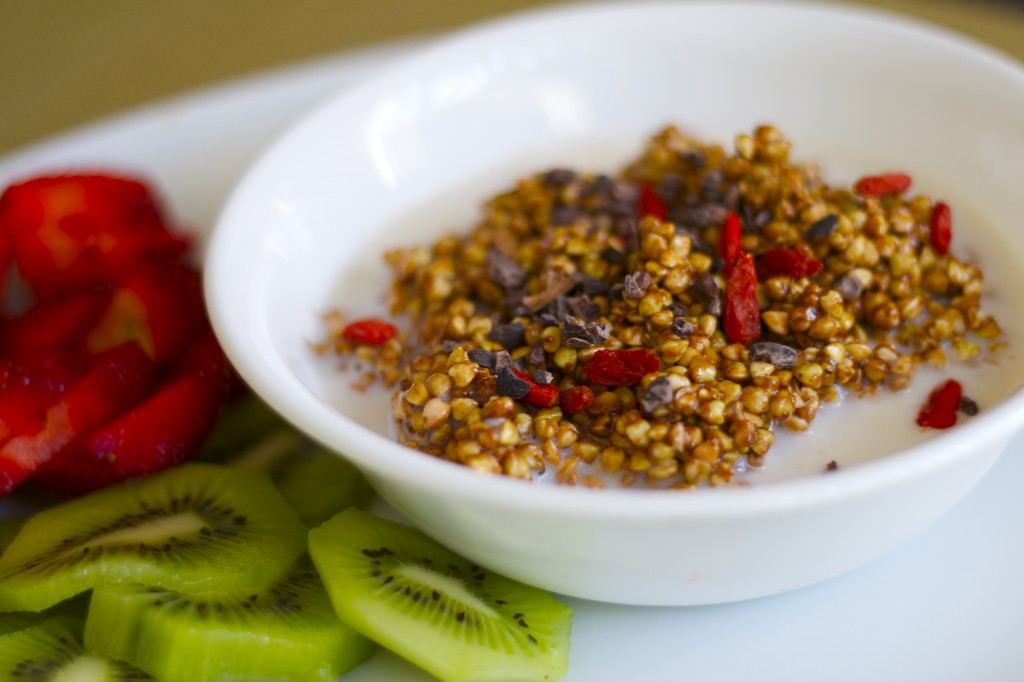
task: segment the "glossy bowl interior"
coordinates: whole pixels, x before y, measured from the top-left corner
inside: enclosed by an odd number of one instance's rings
[[[610,170],[639,150],[644,138],[669,122],[726,145],[735,134],[771,121],[795,141],[794,156],[822,162],[827,179],[849,183],[858,173],[898,168],[913,173],[916,184],[956,206],[958,224],[985,225],[984,244],[959,231],[954,246],[994,267],[993,296],[1010,311],[1021,254],[1019,178],[1024,177],[1024,71],[1008,59],[939,30],[886,15],[833,5],[715,2],[586,4],[522,15],[460,33],[353,91],[342,94],[305,118],[268,150],[234,191],[213,234],[205,266],[208,302],[218,335],[243,377],[286,418],[360,466],[390,505],[443,542],[487,567],[564,594],[614,602],[667,605],[725,602],[777,593],[837,575],[892,549],[937,518],[971,488],[998,456],[1024,419],[1024,368],[1013,343],[1024,338],[1021,321],[1003,319],[1009,341],[995,396],[977,417],[942,434],[926,433],[832,475],[793,475],[747,488],[702,490],[686,493],[574,489],[487,477],[403,448],[387,437],[387,395],[352,391],[351,380],[309,349],[324,333],[320,316],[334,306],[353,314],[385,311],[387,273],[380,256],[387,246],[426,242],[446,231],[469,228],[482,200],[523,174],[558,166]],[[875,453],[878,429],[869,413],[862,423],[846,420],[846,449]],[[916,412],[916,398],[899,395],[874,412]]]

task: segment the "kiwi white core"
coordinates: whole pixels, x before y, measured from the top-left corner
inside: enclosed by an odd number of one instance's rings
[[[122,542],[130,543],[156,541],[199,532],[206,524],[204,520],[193,512],[189,511],[166,517],[158,518],[134,527],[118,529],[95,537],[83,546],[89,547]],[[82,545],[74,549],[79,552]]]
[[[492,608],[469,591],[461,580],[441,574],[417,564],[404,564],[397,568],[396,573],[412,582],[435,590],[464,605],[467,609],[476,611],[491,617],[499,616]]]
[[[106,679],[109,672],[106,662],[98,658],[90,656],[83,656],[76,659],[67,666],[58,671],[52,679],[52,682],[83,682]]]
[[[277,461],[283,454],[297,450],[302,446],[303,438],[296,432],[287,428],[283,428],[278,431],[266,437],[256,444],[248,448],[242,456],[231,461],[232,465],[259,470],[266,469]]]

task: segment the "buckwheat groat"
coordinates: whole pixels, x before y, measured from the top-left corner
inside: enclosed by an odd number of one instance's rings
[[[815,167],[789,161],[790,143],[772,126],[737,136],[733,152],[699,142],[671,126],[649,140],[641,156],[616,177],[557,169],[520,180],[512,190],[487,202],[482,220],[467,234],[386,254],[394,275],[392,313],[408,316],[415,334],[371,351],[346,340],[336,324],[330,343],[339,353],[380,361],[381,378],[398,383],[393,403],[399,441],[419,450],[482,471],[529,479],[548,471],[561,483],[597,486],[611,484],[684,487],[727,484],[745,467],[761,465],[774,440],[774,427],[807,430],[822,402],[834,401],[842,389],[855,394],[907,387],[919,363],[944,368],[949,353],[968,363],[999,347],[1000,326],[981,310],[982,272],[949,252],[952,224],[949,206],[924,195],[909,195],[910,177],[896,172],[864,177],[851,188],[833,188],[823,183]]]

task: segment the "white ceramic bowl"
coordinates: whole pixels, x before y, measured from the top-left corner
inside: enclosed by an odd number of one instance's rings
[[[1017,285],[1024,168],[1024,71],[1010,60],[942,31],[886,15],[833,5],[714,2],[572,6],[512,18],[461,33],[312,113],[272,146],[235,190],[214,233],[206,264],[208,301],[217,332],[244,378],[284,416],[364,469],[382,496],[402,514],[457,551],[510,576],[569,595],[616,602],[669,605],[721,602],[777,593],[843,573],[897,546],[948,510],[985,473],[1024,419],[1023,369],[1012,343],[1024,339],[1018,321],[1004,319],[1010,341],[997,403],[948,433],[920,435],[897,453],[879,452],[871,422],[853,424],[854,442],[869,461],[829,475],[796,475],[746,488],[673,493],[557,488],[480,475],[399,446],[386,436],[386,397],[353,393],[346,378],[308,348],[323,334],[319,316],[334,305],[355,313],[383,309],[386,273],[379,256],[387,245],[428,242],[445,229],[468,229],[482,199],[520,175],[557,165],[612,170],[663,124],[673,122],[722,144],[762,122],[776,123],[795,143],[794,156],[821,162],[829,179],[850,182],[851,174],[897,168],[914,173],[916,185],[954,204],[959,225],[984,224],[996,238],[975,244],[960,230],[955,245],[993,267],[995,297],[1006,304]],[[913,415],[919,402],[901,394],[880,409]]]

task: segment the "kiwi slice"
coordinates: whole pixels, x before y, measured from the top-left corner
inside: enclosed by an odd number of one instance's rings
[[[153,680],[151,676],[123,662],[85,651],[82,640],[82,625],[80,621],[64,617],[57,617],[6,635],[0,635],[0,680],[14,680],[64,682],[119,682]]]
[[[315,527],[350,506],[367,507],[373,492],[365,478],[355,466],[309,440],[291,427],[282,426],[262,438],[228,461],[230,465],[266,471],[289,504],[309,528]]]
[[[207,438],[198,456],[199,460],[221,463],[285,425],[283,418],[275,412],[264,402],[255,396],[250,394],[233,401],[223,410],[212,432]]]
[[[49,620],[59,618],[69,618],[83,623],[88,609],[88,594],[82,594],[42,611],[24,611],[0,612],[0,640],[5,635],[38,625]]]
[[[309,550],[340,618],[350,626],[444,681],[503,681],[556,680],[567,672],[572,610],[547,593],[485,570],[449,550],[420,531],[352,507],[309,533]]]
[[[22,612],[8,612],[0,613],[0,642],[2,642],[4,636],[14,632],[17,632],[38,624],[46,619],[46,614],[38,612]]]
[[[376,645],[338,620],[312,562],[304,555],[284,578],[262,589],[189,593],[132,585],[105,586],[94,589],[85,631],[87,648],[134,664],[165,682],[200,682],[206,680],[281,680],[335,682],[340,675],[366,660]]]
[[[134,582],[187,591],[211,589],[250,589],[281,577],[305,549],[305,528],[264,473],[210,464],[191,464],[171,469],[141,481],[113,486],[39,512],[30,518],[0,558],[0,610],[40,610],[100,584]]]
[[[18,517],[8,517],[0,519],[0,555],[2,555],[7,546],[11,543],[27,519]]]

